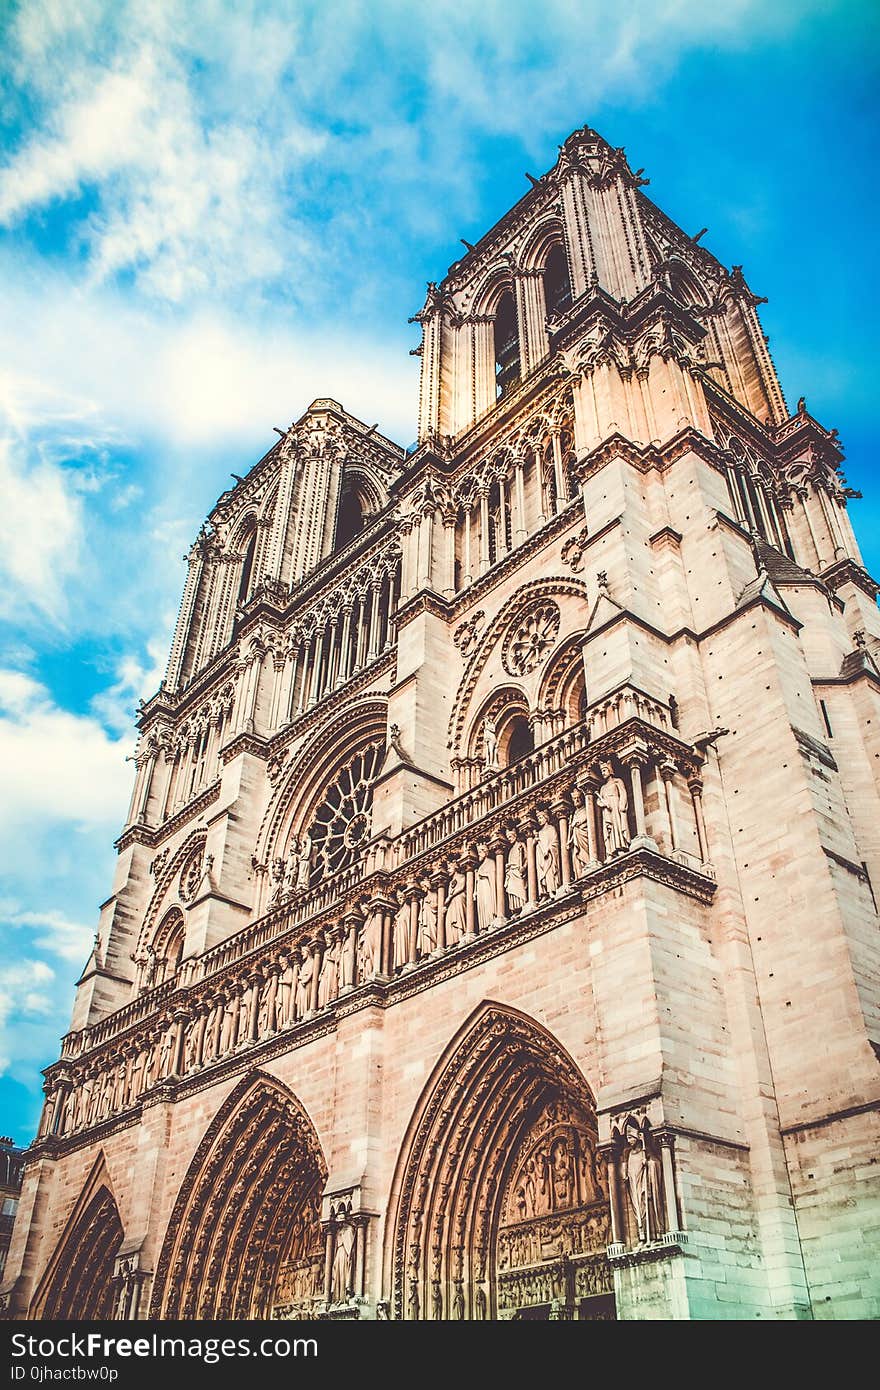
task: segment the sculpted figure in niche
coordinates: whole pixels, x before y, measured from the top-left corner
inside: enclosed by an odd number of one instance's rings
[[[499,767],[498,757],[498,748],[497,729],[495,720],[488,715],[484,718],[482,727],[483,759],[487,771],[494,771]]]
[[[467,921],[466,898],[466,875],[457,867],[450,879],[447,893],[445,922],[447,946],[457,945],[466,932]]]
[[[185,1047],[185,1071],[193,1071],[197,1065],[198,1047],[198,1034],[199,1022],[198,1018],[194,1018],[187,1029]]]
[[[383,914],[381,907],[372,906],[362,928],[361,943],[361,953],[362,961],[361,978],[366,979],[372,978],[381,972],[382,962],[382,936]]]
[[[223,1056],[230,1051],[235,1042],[238,1018],[238,1005],[237,996],[233,993],[224,994],[223,1005],[223,1013],[220,1036],[219,1053]]]
[[[258,1036],[265,1037],[275,1031],[276,1020],[275,1013],[275,1004],[277,992],[277,980],[273,973],[265,981],[261,989],[258,1018]]]
[[[589,871],[591,859],[590,847],[589,818],[592,813],[580,788],[574,787],[571,792],[573,807],[569,830],[569,841],[574,877],[581,877]]]
[[[428,882],[422,884],[424,894],[420,907],[418,923],[418,952],[420,959],[429,956],[436,950],[438,937],[437,926],[437,913],[435,895]]]
[[[296,964],[294,959],[283,954],[279,959],[280,972],[278,982],[276,997],[276,1028],[281,1029],[286,1028],[293,1022],[296,981]]]
[[[478,860],[475,877],[477,915],[480,931],[487,931],[491,928],[496,917],[495,868],[494,859],[489,856],[488,846],[484,843],[480,843],[477,848]]]
[[[625,784],[622,779],[616,776],[612,765],[607,762],[601,764],[600,770],[604,780],[597,795],[597,803],[601,810],[603,836],[607,858],[627,849],[629,840],[627,816],[628,798]]]
[[[353,988],[356,982],[357,932],[356,928],[352,930],[346,930],[341,949],[340,982],[342,988]]]
[[[622,1172],[630,1205],[635,1217],[639,1243],[644,1243],[656,1238],[661,1230],[660,1210],[661,1172],[659,1160],[649,1145],[646,1129],[639,1126],[634,1120],[630,1120],[625,1126]]]
[[[354,1280],[354,1257],[355,1229],[348,1221],[336,1226],[334,1241],[334,1249],[331,1270],[330,1303],[346,1303],[353,1290]]]
[[[169,1025],[163,1032],[159,1056],[158,1074],[159,1078],[164,1078],[169,1074],[171,1063],[174,1041],[174,1028]]]
[[[321,967],[318,989],[318,1008],[324,1008],[337,998],[338,993],[339,975],[340,943],[336,933],[332,932],[328,936]]]
[[[302,892],[308,889],[311,868],[312,846],[312,838],[307,832],[300,841],[298,850],[295,886],[297,892]]]
[[[560,846],[558,832],[546,809],[540,808],[537,813],[539,829],[536,841],[536,853],[539,896],[552,897],[560,886]]]
[[[517,831],[511,827],[505,833],[510,846],[507,853],[504,884],[510,910],[515,913],[521,911],[527,898],[526,875],[526,853],[525,846],[518,838]]]
[[[552,1145],[552,1173],[554,1200],[554,1206],[557,1211],[574,1205],[574,1177],[568,1145],[565,1139],[559,1138]]]
[[[397,905],[393,923],[393,967],[395,972],[400,970],[408,963],[408,945],[410,910],[402,889],[396,892]]]
[[[310,1010],[311,985],[314,973],[315,965],[314,956],[310,949],[304,946],[300,960],[296,989],[295,1016],[297,1020],[304,1019]]]

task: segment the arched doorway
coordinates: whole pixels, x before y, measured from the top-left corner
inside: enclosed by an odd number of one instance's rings
[[[261,1073],[244,1079],[223,1104],[194,1157],[172,1213],[157,1270],[150,1316],[165,1319],[211,1319],[294,1318],[311,1316],[324,1299],[324,1243],[320,1222],[320,1201],[326,1179],[326,1166],[314,1128],[299,1102],[281,1083]]]
[[[598,1151],[594,1102],[584,1078],[563,1048],[544,1030],[521,1013],[496,1005],[485,1005],[444,1056],[429,1083],[410,1126],[395,1181],[397,1202],[391,1275],[394,1317],[401,1319],[613,1318],[613,1277],[605,1255],[610,1238],[610,1215],[605,1167]]]
[[[30,1317],[46,1320],[107,1320],[113,1318],[117,1292],[114,1280],[114,1265],[124,1238],[122,1223],[103,1160],[99,1160],[89,1179],[43,1277],[31,1306]]]

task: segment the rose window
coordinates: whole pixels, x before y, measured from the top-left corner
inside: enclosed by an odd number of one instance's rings
[[[181,873],[179,895],[183,903],[188,903],[194,897],[202,877],[203,865],[204,845],[200,845],[188,858]]]
[[[504,648],[503,657],[504,664],[509,674],[523,676],[536,669],[545,659],[557,639],[560,626],[560,612],[555,603],[546,603],[533,610],[511,631]]]
[[[359,856],[371,833],[371,811],[373,784],[381,766],[384,754],[384,743],[376,742],[361,751],[339,772],[318,806],[309,832],[312,840],[312,860],[309,882],[313,886],[327,876],[349,865]]]

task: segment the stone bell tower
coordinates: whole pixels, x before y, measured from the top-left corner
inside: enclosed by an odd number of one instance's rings
[[[880,1316],[880,932],[880,614],[852,529],[840,440],[799,402],[788,412],[742,268],[726,268],[657,209],[623,153],[586,127],[567,138],[553,167],[429,290],[421,313],[419,445],[409,453],[322,398],[218,501],[194,543],[166,681],[140,711],[136,778],[117,869],[59,1060],[46,1070],[44,1117],[28,1158],[2,1298],[10,1316],[328,1319],[864,1318]]]

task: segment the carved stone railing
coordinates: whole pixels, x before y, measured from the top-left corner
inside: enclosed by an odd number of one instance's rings
[[[440,809],[397,837],[390,848],[391,860],[396,867],[421,856],[425,851],[447,839],[457,831],[470,827],[496,809],[516,799],[524,792],[536,788],[567,766],[586,749],[589,742],[589,731],[585,722],[576,725],[544,743],[532,752],[507,768],[490,774],[479,785],[460,795]]]
[[[490,934],[500,941],[538,913],[553,916],[556,902],[585,902],[628,874],[630,865],[670,864],[663,876],[707,902],[713,890],[701,804],[700,754],[667,731],[631,717],[591,742],[581,724],[536,749],[512,782],[502,774],[488,780],[486,796],[464,795],[451,822],[438,814],[402,836],[407,850],[398,863],[399,844],[390,840],[381,859],[375,846],[364,876],[358,864],[300,897],[280,904],[266,916],[186,966],[179,974],[82,1033],[67,1036],[63,1058],[47,1070],[47,1100],[39,1137],[51,1140],[77,1135],[118,1119],[156,1088],[235,1061],[238,1053],[309,1023],[361,986],[385,992],[396,979]],[[663,838],[663,855],[651,830]]]

